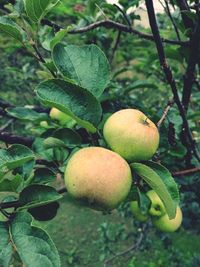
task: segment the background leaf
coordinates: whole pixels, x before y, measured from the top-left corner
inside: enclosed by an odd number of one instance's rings
[[[0,31],[1,31],[11,36],[18,41],[22,43],[23,42],[23,38],[22,31],[19,26],[8,17],[2,16],[4,17],[0,17]]]
[[[13,250],[12,247],[10,240],[9,231],[7,226],[6,223],[2,222],[0,222],[0,266],[4,267],[8,267],[11,259]]]
[[[7,108],[6,111],[12,116],[21,120],[35,121],[39,121],[48,120],[49,116],[47,115],[49,114],[43,113],[36,112],[36,111],[29,108],[23,107],[17,107],[13,108]]]
[[[45,12],[45,11],[52,0],[24,0],[25,9],[28,16],[32,21],[37,22],[41,19]]]
[[[34,155],[32,151],[27,147],[23,145],[16,144],[11,146],[6,150],[4,149],[0,149],[0,168],[6,167],[9,169],[13,169],[17,167],[22,166],[24,163],[34,159]]]

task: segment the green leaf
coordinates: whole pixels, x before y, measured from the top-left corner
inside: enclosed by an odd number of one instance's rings
[[[55,35],[50,42],[50,45],[51,51],[57,43],[62,42],[60,41],[64,38],[68,31],[68,27],[67,29],[62,29],[55,34]]]
[[[68,147],[72,147],[76,146],[81,145],[81,137],[77,132],[73,130],[68,128],[63,128],[65,129],[60,129],[56,130],[53,134],[54,137],[59,139],[63,141],[64,144]]]
[[[0,192],[17,192],[17,189],[20,185],[22,181],[22,179],[21,175],[17,174],[13,179],[13,177],[10,179],[5,178],[7,179],[5,179],[1,182],[0,183]]]
[[[34,183],[40,184],[44,184],[54,181],[56,177],[55,175],[50,169],[46,168],[39,168],[35,170],[34,176],[31,182]]]
[[[13,169],[21,166],[25,163],[29,161],[34,159],[34,155],[32,151],[27,147],[23,145],[16,144],[11,146],[6,150],[4,149],[0,149],[0,168],[2,171],[2,168],[6,167],[9,169]]]
[[[35,220],[42,221],[47,221],[52,219],[57,215],[58,207],[59,209],[59,204],[58,202],[54,202],[52,203],[38,207],[32,208],[27,211],[33,216]]]
[[[44,15],[47,8],[52,1],[53,0],[24,0],[25,9],[28,16],[33,22],[38,22],[43,16]]]
[[[58,252],[53,242],[47,233],[43,229],[33,226],[32,225],[32,217],[29,213],[25,212],[19,212],[16,216],[12,222],[10,226],[10,233],[12,237],[12,240],[20,257],[22,261],[24,266],[33,267],[59,267],[61,266],[59,257]]]
[[[163,202],[165,206],[166,210],[167,213],[170,219],[176,218],[175,217],[176,213],[176,209],[177,203],[173,200],[171,195],[169,191],[168,192],[168,188],[165,183],[162,179],[157,172],[156,172],[150,167],[144,164],[140,163],[133,163],[129,165],[131,166],[131,168],[141,177],[142,177],[147,184],[156,192]]]
[[[0,17],[0,31],[1,31],[11,36],[18,41],[22,43],[23,42],[23,38],[22,31],[19,26],[8,17],[2,16],[4,17]]]
[[[49,116],[47,115],[49,114],[43,113],[36,112],[36,111],[29,108],[23,107],[16,107],[14,108],[7,108],[6,110],[11,116],[21,120],[35,121],[37,122],[45,120],[48,120]]]
[[[63,75],[69,79],[73,80],[77,84],[82,87],[90,91],[93,95],[97,97],[101,96],[109,81],[110,77],[109,63],[103,52],[95,45],[86,45],[82,46],[68,45],[57,44],[53,50],[53,59],[55,64],[58,69]]]
[[[10,263],[9,265],[11,259],[13,250],[12,251],[12,246],[10,240],[9,231],[6,223],[2,222],[0,222],[0,266],[5,267],[9,267]]]
[[[165,184],[174,202],[177,204],[180,202],[179,192],[178,187],[174,179],[168,169],[162,165],[152,161],[146,161],[145,164],[154,170],[160,177]]]
[[[58,200],[62,197],[53,187],[44,185],[34,184],[25,188],[20,194],[19,198],[20,208],[18,208],[18,210],[36,207],[44,205]]]
[[[60,79],[52,79],[46,81],[39,84],[36,89],[37,95],[42,102],[47,105],[51,107],[55,107],[67,114],[71,116],[79,124],[91,132],[96,132],[96,127],[100,120],[102,112],[100,104],[96,98],[87,90],[76,85]]]
[[[46,149],[58,147],[66,147],[65,143],[61,140],[53,137],[48,137],[48,138],[44,140],[44,148]]]
[[[127,93],[135,89],[144,88],[151,88],[156,89],[158,88],[157,85],[151,82],[140,80],[138,81],[134,81],[136,82],[131,83],[131,85],[126,88],[123,92],[123,93]]]

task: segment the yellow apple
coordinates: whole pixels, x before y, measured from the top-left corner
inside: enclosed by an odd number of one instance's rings
[[[110,116],[104,125],[103,131],[104,137],[108,145],[111,149],[119,154],[127,160],[131,162],[144,160],[148,160],[153,156],[157,149],[159,144],[159,134],[158,130],[156,126],[145,114],[138,110],[134,109],[125,109],[117,112]]]
[[[88,204],[95,209],[100,210],[111,210],[117,207],[127,196],[130,190],[132,182],[132,177],[131,170],[128,164],[122,157],[115,153],[107,149],[100,147],[89,147],[81,149],[74,154],[68,162],[65,172],[65,181],[66,187],[70,195],[76,199],[83,200]]]
[[[165,214],[166,212],[164,205],[162,201],[155,191],[153,190],[151,190],[146,193],[146,194],[149,198],[151,201],[151,205],[149,210],[149,214],[153,216],[161,216]]]
[[[162,216],[157,218],[155,216],[152,220],[154,226],[159,230],[163,232],[173,232],[177,230],[181,225],[182,221],[182,212],[179,206],[178,206],[176,211],[176,215],[174,219],[170,220],[167,214],[166,214]]]
[[[130,202],[130,208],[132,213],[137,220],[141,222],[146,222],[148,220],[149,216],[145,214],[142,213],[139,207],[138,202],[139,201],[134,201]]]
[[[60,125],[65,126],[72,127],[76,124],[75,120],[74,120],[68,115],[58,109],[53,107],[50,111],[50,114],[49,114],[51,118],[58,121]]]

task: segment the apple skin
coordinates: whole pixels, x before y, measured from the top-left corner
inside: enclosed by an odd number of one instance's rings
[[[64,126],[73,127],[76,123],[71,117],[58,109],[53,107],[50,111],[50,112],[49,116],[50,114],[51,119],[53,119],[58,121],[60,125]]]
[[[142,214],[142,213],[139,207],[138,202],[139,201],[133,201],[131,202],[130,203],[130,208],[132,213],[137,220],[141,222],[146,222],[148,220],[149,216],[147,215]]]
[[[158,218],[155,218],[155,216],[152,220],[154,226],[159,230],[163,232],[173,232],[177,230],[181,225],[182,221],[182,212],[179,206],[178,206],[176,211],[176,215],[174,219],[170,220],[167,214],[164,215]]]
[[[134,109],[123,109],[113,114],[109,117],[104,125],[103,132],[104,137],[109,147],[114,151],[119,154],[128,161],[132,162],[150,159],[153,156],[157,149],[159,144],[159,134],[158,130],[156,126],[145,114],[138,110]]]
[[[165,214],[166,212],[165,207],[162,201],[158,195],[154,190],[151,190],[146,193],[146,194],[149,198],[151,201],[151,205],[149,210],[149,214],[153,216],[161,216]]]
[[[76,152],[75,153],[68,162],[65,172],[65,184],[67,189],[69,193],[73,198],[81,200],[85,202],[85,204],[97,210],[111,210],[117,207],[127,196],[130,190],[132,183],[132,177],[131,170],[127,162],[120,156],[116,153],[104,148],[100,147],[86,147],[88,148],[83,148]]]

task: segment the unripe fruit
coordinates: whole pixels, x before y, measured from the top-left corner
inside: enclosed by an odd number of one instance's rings
[[[50,112],[50,114],[49,114],[51,118],[56,120],[61,124],[59,125],[73,127],[76,123],[71,117],[58,109],[53,107]]]
[[[164,205],[162,201],[155,191],[153,190],[151,190],[146,193],[146,194],[149,198],[151,201],[151,205],[149,210],[149,214],[153,216],[161,216],[165,214],[166,212]]]
[[[72,156],[67,165],[65,172],[65,181],[66,187],[70,195],[76,199],[85,200],[87,204],[94,208],[98,210],[111,210],[118,206],[127,196],[130,190],[132,182],[132,176],[130,168],[127,162],[121,157],[117,154],[107,149],[100,147],[90,147],[86,148],[83,148],[78,151]]]
[[[142,213],[139,207],[138,202],[139,201],[133,201],[130,203],[130,207],[131,211],[135,218],[136,219],[141,222],[146,222],[148,220],[149,216],[147,215],[142,214]]]
[[[176,211],[176,215],[174,219],[170,220],[167,214],[166,214],[162,216],[157,218],[155,216],[152,220],[154,226],[159,230],[163,232],[173,232],[177,230],[181,225],[182,221],[182,212],[179,206],[178,206]]]
[[[104,137],[107,143],[111,149],[119,154],[127,160],[131,162],[144,160],[148,160],[153,156],[157,149],[159,144],[159,133],[157,128],[155,124],[144,114],[140,111],[135,109],[125,109],[117,112],[110,116],[106,122],[103,131]]]

